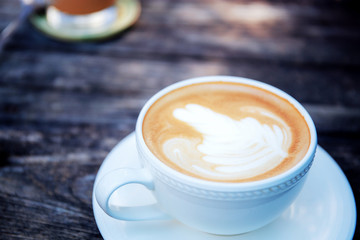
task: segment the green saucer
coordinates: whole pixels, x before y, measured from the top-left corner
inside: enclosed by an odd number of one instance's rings
[[[45,13],[34,13],[29,19],[31,23],[35,26],[35,28],[42,32],[48,36],[59,40],[66,41],[83,41],[100,40],[108,38],[124,30],[134,24],[140,16],[141,8],[140,4],[138,0],[117,0],[116,5],[118,13],[116,21],[108,27],[101,30],[97,32],[89,32],[83,31],[80,33],[75,33],[73,30],[65,28],[61,29],[55,29],[51,26],[47,22]]]

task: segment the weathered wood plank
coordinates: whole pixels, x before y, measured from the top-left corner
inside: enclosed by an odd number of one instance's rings
[[[10,56],[0,66],[0,83],[2,87],[1,91],[4,101],[10,102],[14,101],[23,102],[37,100],[37,104],[62,102],[62,97],[67,97],[73,93],[83,93],[76,97],[81,102],[82,95],[87,102],[87,96],[92,96],[96,100],[103,101],[103,95],[117,97],[119,101],[127,100],[129,105],[135,105],[139,108],[145,100],[162,88],[177,81],[193,77],[207,75],[231,75],[247,77],[263,81],[273,85],[287,92],[303,103],[329,105],[338,105],[350,108],[360,106],[360,82],[355,80],[360,77],[360,68],[356,69],[323,67],[286,66],[273,63],[254,64],[247,61],[233,61],[186,59],[175,59],[163,61],[158,59],[116,58],[101,56],[86,56],[74,54],[38,53],[17,53]],[[56,91],[51,97],[52,92],[46,93],[47,90]],[[17,100],[17,95],[21,96]],[[126,98],[131,95],[131,99]]]
[[[4,120],[56,122],[102,124],[115,124],[120,126],[124,129],[133,126],[139,111],[148,98],[163,87],[182,79],[196,76],[218,74],[243,76],[263,80],[287,92],[306,105],[318,126],[319,131],[355,131],[360,129],[359,113],[360,99],[360,82],[354,80],[360,77],[360,70],[305,67],[300,68],[279,66],[275,64],[257,65],[245,62],[243,64],[213,60],[206,61],[202,60],[161,61],[157,60],[132,58],[128,59],[116,59],[109,57],[98,57],[70,55],[48,54],[39,54],[15,54],[0,66],[0,118]],[[81,68],[76,66],[81,62]]]
[[[37,93],[35,101],[29,95],[21,96],[20,92],[15,99],[7,99],[8,103],[0,103],[0,108],[4,108],[9,105],[17,107],[18,112],[13,111],[10,115],[6,113],[0,113],[0,120],[5,121],[25,122],[28,121],[64,123],[79,124],[91,124],[112,125],[122,129],[134,129],[135,122],[139,111],[145,101],[141,100],[123,100],[116,97],[106,97],[104,96],[95,98],[91,95],[76,95],[49,93]],[[306,104],[305,106],[313,118],[319,132],[347,132],[351,133],[360,131],[360,110],[357,108],[338,107],[340,106]],[[38,116],[42,116],[40,120]]]
[[[92,186],[97,168],[97,166],[89,166],[63,162],[59,163],[42,165],[37,164],[33,166],[25,167],[8,167],[0,169],[0,181],[8,184],[1,187],[0,198],[0,206],[7,206],[1,209],[0,224],[0,236],[4,239],[80,239],[98,239],[100,235],[96,228],[91,208],[91,196]],[[45,171],[52,175],[51,176],[42,174]]]
[[[97,166],[101,163],[110,150],[124,137],[128,134],[133,131],[135,120],[131,121],[131,126],[123,126],[127,124],[119,124],[110,126],[106,126],[62,123],[62,124],[52,122],[32,123],[26,119],[24,122],[17,121],[7,124],[2,124],[0,131],[0,166],[18,166],[31,164],[46,165],[47,163],[52,164],[59,162],[90,165]],[[49,173],[44,172],[45,176]]]
[[[360,33],[358,29],[360,19],[354,15],[342,11],[335,7],[328,8],[316,7],[294,3],[284,3],[271,4],[264,2],[247,3],[228,1],[210,1],[209,4],[178,1],[153,1],[144,4],[144,10],[141,18],[134,28],[124,34],[120,38],[101,44],[86,43],[80,44],[68,44],[50,40],[34,31],[28,24],[23,27],[9,44],[8,48],[14,51],[22,49],[32,49],[38,51],[45,51],[80,52],[84,54],[99,54],[116,57],[141,56],[188,57],[239,59],[268,62],[285,62],[289,64],[344,65],[353,66],[358,66],[360,62],[359,50],[356,46],[360,38]]]
[[[360,61],[359,54],[359,49],[355,46],[360,37],[358,36],[352,37],[342,40],[327,38],[305,38],[300,36],[286,37],[276,36],[265,38],[242,33],[241,27],[234,29],[223,28],[222,26],[214,26],[209,29],[205,29],[201,27],[184,28],[162,27],[162,31],[156,31],[156,28],[141,27],[139,26],[133,31],[129,32],[120,39],[104,44],[100,46],[89,43],[80,45],[59,43],[46,39],[35,32],[20,33],[14,37],[13,41],[8,44],[10,49],[14,50],[21,49],[26,50],[31,49],[37,51],[56,52],[60,49],[64,52],[72,53],[76,49],[84,54],[95,54],[116,57],[128,57],[135,56],[148,58],[150,56],[157,58],[213,58],[228,59],[232,61],[246,60],[266,63],[271,62],[281,63],[289,65],[298,65],[341,66],[355,67],[359,65]],[[349,30],[351,32],[357,32],[357,27]],[[298,32],[296,28],[291,32]],[[345,40],[349,45],[343,44]],[[340,34],[337,38],[343,38]],[[319,31],[315,29],[310,31]]]

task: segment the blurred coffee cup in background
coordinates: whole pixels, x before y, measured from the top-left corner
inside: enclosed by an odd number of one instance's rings
[[[83,31],[100,31],[110,26],[116,20],[117,16],[116,0],[54,0],[51,5],[47,8],[46,15],[47,20],[50,26],[56,29],[65,29]]]

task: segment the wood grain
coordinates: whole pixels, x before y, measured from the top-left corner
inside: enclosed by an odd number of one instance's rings
[[[138,113],[147,99],[163,87],[183,79],[207,75],[234,75],[260,80],[273,85],[287,92],[303,104],[315,121],[319,136],[319,143],[334,158],[344,171],[353,189],[356,201],[360,200],[360,66],[360,7],[357,1],[315,0],[297,1],[229,0],[225,1],[211,0],[153,0],[142,2],[143,11],[138,22],[131,28],[114,38],[99,42],[66,43],[51,39],[38,32],[28,22],[19,28],[0,57],[0,239],[101,239],[92,212],[91,201],[92,187],[98,169],[108,152],[124,137],[133,131]],[[0,5],[0,29],[4,28],[20,11],[19,2],[11,0],[1,0]],[[354,239],[360,238],[357,228]]]

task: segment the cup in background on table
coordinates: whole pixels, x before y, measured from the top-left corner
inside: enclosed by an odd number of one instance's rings
[[[95,197],[101,208],[109,215],[117,219],[132,221],[165,219],[171,217],[191,227],[208,233],[224,235],[239,234],[257,229],[273,221],[290,206],[302,188],[315,155],[317,140],[316,130],[313,121],[305,109],[293,98],[277,88],[261,82],[238,77],[224,76],[210,76],[181,81],[165,88],[153,96],[142,109],[138,118],[135,132],[139,157],[143,165],[142,169],[115,169],[104,176],[95,187]],[[154,205],[135,207],[122,207],[109,205],[109,200],[116,189],[131,183],[142,184],[152,191],[158,203]]]
[[[53,0],[51,5],[47,8],[46,13],[46,17],[49,25],[55,29],[67,29],[83,31],[99,31],[110,26],[116,20],[117,16],[116,0]]]

